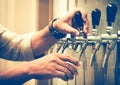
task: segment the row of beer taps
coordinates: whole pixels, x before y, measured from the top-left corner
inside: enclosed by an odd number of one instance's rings
[[[86,36],[84,32],[83,31],[83,27],[84,21],[82,20],[82,16],[80,12],[77,12],[74,17],[75,21],[76,21],[76,25],[73,25],[73,27],[76,26],[80,33],[80,36],[78,37],[76,37],[72,35],[68,38],[69,37],[65,38],[64,38],[58,41],[61,45],[58,49],[59,51],[60,49],[62,54],[66,48],[70,46],[74,50],[79,50],[79,61],[82,57],[82,56],[88,45],[94,45],[94,48],[90,58],[90,64],[88,65],[92,66],[95,58],[96,54],[101,46],[101,45],[106,44],[107,48],[106,46],[106,51],[103,61],[102,66],[103,68],[107,65],[109,57],[111,52],[115,47],[118,41],[119,43],[120,41],[120,31],[117,32],[119,33],[113,34],[112,32],[113,28],[112,24],[115,22],[115,18],[117,13],[118,8],[117,7],[115,4],[111,3],[112,4],[108,4],[106,8],[106,16],[107,24],[106,33],[104,34],[98,35],[97,32],[97,28],[100,22],[101,15],[101,11],[100,10],[96,8],[97,9],[92,10],[91,14],[92,20],[92,24],[93,28],[92,31],[92,35]],[[80,46],[80,48],[77,47]]]

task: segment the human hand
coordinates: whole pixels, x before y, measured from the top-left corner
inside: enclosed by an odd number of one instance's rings
[[[81,8],[78,8],[76,9],[71,12],[70,12],[58,20],[53,23],[53,27],[60,31],[62,33],[69,33],[74,35],[79,36],[79,31],[75,28],[71,27],[73,26],[71,25],[75,23],[71,20],[73,19],[76,12],[79,12],[83,15],[82,16],[84,23],[84,30],[83,30],[86,34],[87,36],[89,32],[89,21],[87,17],[87,13],[85,12],[86,11]]]
[[[79,65],[79,61],[72,57],[67,55],[55,53],[51,53],[53,54],[50,54],[46,56],[36,60],[29,62],[29,74],[33,77],[31,78],[40,79],[45,79],[56,78],[54,77],[60,78],[66,81],[70,79],[73,79],[74,77],[74,75],[78,74],[77,69],[77,68],[80,64]]]

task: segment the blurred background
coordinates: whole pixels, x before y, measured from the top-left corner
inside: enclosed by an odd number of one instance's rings
[[[31,32],[38,30],[40,30],[44,27],[54,18],[60,17],[67,13],[67,12],[72,10],[77,7],[81,7],[87,11],[89,20],[90,20],[90,28],[92,28],[91,21],[91,11],[96,8],[98,8],[101,10],[102,14],[99,28],[98,29],[98,34],[104,33],[107,25],[106,20],[106,7],[108,3],[114,3],[119,7],[117,8],[120,9],[120,0],[0,0],[0,24],[4,25],[7,28],[12,31],[14,31],[19,34],[21,34]],[[51,80],[38,80],[40,81],[35,80],[31,80],[27,82],[23,85],[51,85]],[[0,59],[0,70],[4,69],[10,66],[18,64],[20,62],[5,61],[7,60]],[[120,31],[120,10],[118,10],[117,16],[116,17],[115,24],[113,24],[114,29],[113,32],[116,33],[119,29]]]

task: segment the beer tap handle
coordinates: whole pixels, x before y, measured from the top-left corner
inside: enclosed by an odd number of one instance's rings
[[[92,20],[93,29],[96,29],[96,26],[99,25],[101,15],[101,11],[100,10],[96,8],[96,9],[93,10],[91,14]]]
[[[116,20],[115,19],[117,12],[117,6],[115,4],[111,3],[112,4],[108,4],[108,6],[106,8],[107,24],[108,26],[106,32],[107,30],[107,33],[106,37],[105,35],[101,36],[104,38],[104,37],[106,38],[104,39],[109,39],[109,38],[113,41],[111,43],[107,43],[107,47],[105,55],[103,61],[102,67],[105,68],[103,67],[107,66],[108,60],[111,52],[114,48],[116,44],[116,40],[117,36],[116,34],[112,34],[111,31],[112,27],[112,23]],[[108,34],[109,34],[109,35],[108,36]]]
[[[76,27],[78,31],[79,29],[80,35],[81,36],[84,38],[86,38],[87,37],[85,33],[83,32],[84,26],[84,21],[82,17],[82,14],[80,12],[76,12],[74,16],[75,25],[75,29]]]
[[[108,4],[107,9],[106,7],[106,12],[107,16],[106,14],[107,18],[107,22],[108,26],[112,26],[112,24],[115,20],[115,19],[117,12],[117,6],[116,5],[112,3],[113,4]]]
[[[74,16],[76,23],[76,24],[79,29],[79,30],[83,30],[83,26],[84,22],[82,18],[82,14],[80,12],[76,12]]]
[[[84,20],[82,18],[82,14],[80,12],[76,12],[74,18],[75,16],[75,22],[76,20],[77,27],[80,32],[80,37],[81,35],[83,39],[84,37],[84,39],[88,37],[87,36],[83,31],[84,27]],[[83,41],[82,45],[81,43],[80,54],[79,59],[81,59],[82,54],[84,50],[85,50],[87,46],[87,42],[85,41]],[[80,38],[79,36],[78,38]]]

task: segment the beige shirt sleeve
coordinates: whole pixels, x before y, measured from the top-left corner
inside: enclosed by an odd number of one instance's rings
[[[33,60],[34,58],[32,51],[31,45],[31,41],[32,35],[35,33],[31,33],[20,35],[19,35],[13,32],[11,32],[5,28],[1,25],[0,26],[0,58],[4,58],[5,59],[18,61],[18,60],[22,61],[24,60],[28,61],[29,60]]]

